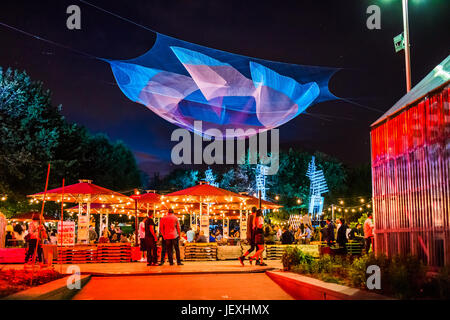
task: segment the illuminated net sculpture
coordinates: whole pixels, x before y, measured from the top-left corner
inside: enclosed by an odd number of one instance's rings
[[[321,194],[328,192],[327,184],[323,174],[323,170],[317,170],[315,163],[315,157],[313,156],[309,164],[308,169],[306,175],[310,180],[310,198],[308,211],[311,216],[317,220],[322,212],[323,210],[324,199]]]
[[[240,138],[275,128],[298,116],[313,104],[337,98],[328,90],[328,83],[331,77],[338,69],[282,63],[247,57],[194,44],[163,35],[158,33],[155,44],[148,52],[134,59],[126,60],[105,60],[110,64],[117,83],[124,94],[131,100],[142,104],[166,120],[180,127],[188,129],[201,135],[222,138],[228,128],[226,138]],[[194,128],[194,120],[203,121],[201,130]],[[207,129],[218,129],[223,133],[211,132]]]

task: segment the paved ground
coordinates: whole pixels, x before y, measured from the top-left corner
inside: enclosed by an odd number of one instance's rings
[[[112,300],[116,299],[125,300],[235,300],[292,300],[293,298],[284,291],[264,273],[250,273],[246,274],[189,274],[167,275],[135,276],[93,277],[90,281],[74,298],[76,300],[91,300],[96,299]]]
[[[184,266],[171,266],[167,263],[162,266],[157,266],[149,267],[143,262],[119,263],[96,263],[78,264],[82,274],[102,275],[106,276],[135,275],[140,275],[185,274],[208,273],[237,273],[264,272],[268,270],[274,270],[281,269],[283,264],[278,260],[267,260],[268,267],[250,266],[247,260],[243,268],[238,261],[232,261],[216,261],[194,262],[183,262]],[[24,269],[23,264],[12,264],[8,265],[0,265],[0,268],[9,269]],[[66,273],[68,265],[63,264],[62,267],[59,265],[53,265],[56,271],[62,271],[62,273]]]

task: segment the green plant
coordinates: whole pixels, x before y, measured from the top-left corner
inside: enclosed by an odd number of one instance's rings
[[[314,259],[314,257],[308,254],[303,253],[298,247],[293,246],[289,246],[287,247],[286,247],[281,259],[285,270],[291,270],[292,267],[295,266],[306,264],[306,265],[311,264],[311,263]]]
[[[442,268],[439,273],[435,275],[428,278],[425,283],[422,290],[422,296],[435,299],[439,299],[450,300],[450,267],[448,266]]]

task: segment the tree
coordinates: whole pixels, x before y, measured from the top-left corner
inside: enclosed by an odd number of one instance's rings
[[[26,195],[40,191],[44,188],[47,164],[51,162],[51,170],[49,188],[59,187],[64,177],[67,184],[76,183],[79,178],[93,179],[95,183],[113,189],[120,190],[133,188],[141,185],[140,174],[133,153],[121,142],[111,143],[105,134],[92,135],[83,127],[76,124],[68,123],[60,113],[61,106],[54,107],[51,102],[51,95],[49,91],[44,89],[41,82],[32,81],[26,73],[10,69],[4,71],[0,67],[0,193],[8,195],[8,201],[0,204],[5,212],[9,214],[27,209]]]

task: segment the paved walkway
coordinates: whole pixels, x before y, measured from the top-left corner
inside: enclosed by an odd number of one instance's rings
[[[98,299],[109,300],[221,300],[292,300],[293,298],[283,290],[264,273],[252,273],[248,274],[180,274],[176,276],[172,275],[134,276],[97,277],[93,277],[89,282],[74,298],[76,300],[98,300]]]
[[[117,263],[94,263],[78,264],[81,274],[90,274],[98,276],[145,275],[159,275],[182,274],[205,274],[246,273],[261,273],[270,270],[277,270],[282,268],[282,263],[278,260],[269,260],[265,262],[269,265],[265,267],[250,265],[246,260],[244,268],[240,265],[239,261],[235,260],[229,261],[200,261],[192,262],[188,261],[182,266],[175,265],[171,266],[167,263],[162,266],[147,266],[145,262]],[[8,265],[0,265],[0,268],[9,269],[24,269],[23,264],[12,264]],[[56,271],[62,271],[62,273],[67,273],[67,269],[69,265],[63,264],[62,268],[57,263],[54,267]]]

